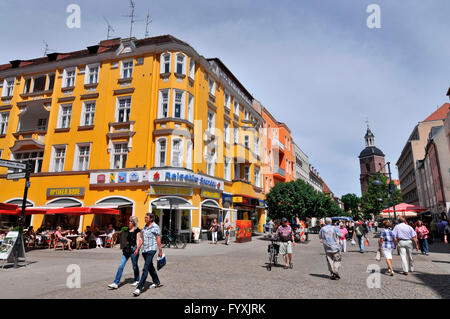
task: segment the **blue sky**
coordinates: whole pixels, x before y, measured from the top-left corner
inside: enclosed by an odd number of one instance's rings
[[[227,0],[153,1],[135,0],[137,19],[133,35],[141,39],[145,32],[145,17],[148,9],[151,15],[150,36],[170,34],[187,42],[203,56],[220,58],[255,98],[262,102],[280,122],[286,123],[291,129],[294,140],[309,157],[310,161],[337,196],[352,192],[360,195],[358,155],[364,147],[365,121],[367,117],[375,137],[375,143],[386,155],[386,160],[392,162],[393,172],[397,176],[395,164],[413,127],[449,99],[445,94],[450,84],[450,43],[448,39],[450,28],[450,0],[423,1],[310,0]],[[0,64],[16,59],[36,58],[44,54],[44,39],[54,51],[63,52],[81,49],[105,39],[107,28],[102,16],[108,19],[116,31],[112,37],[127,37],[129,33],[129,2],[125,0],[71,1],[47,1],[1,0],[0,5],[0,26],[3,31]],[[368,29],[366,7],[373,2],[381,7],[381,29]],[[66,7],[71,3],[81,6],[81,29],[68,29]]]

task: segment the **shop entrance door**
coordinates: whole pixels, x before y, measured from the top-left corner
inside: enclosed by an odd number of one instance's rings
[[[178,210],[173,209],[171,215],[170,213],[170,209],[164,209],[163,212],[163,220],[162,227],[163,225],[162,233],[165,234],[169,232],[169,229],[172,234],[176,234],[177,233],[176,226],[176,218]]]

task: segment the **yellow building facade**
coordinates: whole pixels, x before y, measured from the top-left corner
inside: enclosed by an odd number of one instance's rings
[[[153,211],[158,215],[161,228],[171,229],[191,238],[197,232],[204,239],[213,218],[223,222],[226,218],[233,223],[238,219],[252,219],[255,228],[260,232],[265,221],[262,182],[261,140],[260,131],[264,124],[261,114],[251,107],[253,98],[219,59],[206,59],[195,51],[190,45],[171,36],[161,36],[147,39],[111,39],[77,52],[50,54],[46,57],[26,61],[16,60],[0,66],[1,99],[0,104],[0,159],[31,162],[32,170],[27,205],[46,208],[83,206],[116,208],[120,210],[120,216],[90,215],[79,217],[67,215],[61,216],[34,215],[27,222],[37,228],[47,225],[64,224],[68,227],[84,230],[86,226],[112,224],[118,229],[126,225],[130,216],[136,216],[143,224],[145,213]],[[0,202],[20,204],[23,194],[24,180],[14,181],[6,179],[7,168],[0,168]]]

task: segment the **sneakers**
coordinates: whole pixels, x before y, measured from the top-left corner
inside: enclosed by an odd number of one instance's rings
[[[394,272],[390,270],[388,270],[387,274],[391,276],[395,275],[394,274]]]
[[[414,272],[414,267],[411,267],[410,270],[410,272]]]
[[[133,293],[134,296],[139,296],[141,292],[140,289],[136,289]]]
[[[152,288],[158,288],[162,286],[161,284],[153,284],[149,287]]]
[[[137,281],[133,283],[132,286],[137,286],[139,283],[139,281]]]
[[[115,283],[113,283],[107,286],[111,289],[118,289],[118,285]]]

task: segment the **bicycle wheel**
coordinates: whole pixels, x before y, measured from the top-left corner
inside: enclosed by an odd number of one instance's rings
[[[161,239],[161,246],[164,248],[170,248],[170,241],[167,235],[163,235]]]
[[[182,249],[186,247],[187,243],[185,239],[181,237],[182,238],[179,238],[175,239],[175,246],[176,248],[180,248]]]

